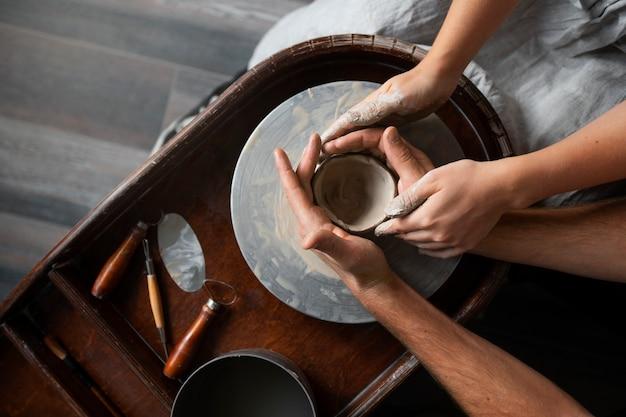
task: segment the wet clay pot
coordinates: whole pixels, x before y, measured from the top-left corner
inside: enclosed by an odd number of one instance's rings
[[[397,194],[397,179],[387,167],[376,157],[363,153],[348,153],[330,157],[319,164],[312,179],[311,185],[315,202],[325,210],[332,222],[349,232],[359,234],[371,233],[375,227],[386,219],[385,208],[388,204]]]

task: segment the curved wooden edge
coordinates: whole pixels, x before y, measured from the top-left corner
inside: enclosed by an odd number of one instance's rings
[[[409,60],[416,64],[422,60],[428,51],[415,44],[396,39],[378,35],[350,34],[342,34],[313,39],[293,46],[266,59],[255,66],[250,71],[260,72],[266,64],[275,66],[277,61],[282,60],[283,56],[294,57],[313,52],[319,47],[326,48],[350,48],[357,47],[364,51],[377,52],[391,54],[403,59]],[[489,121],[489,128],[497,139],[501,149],[503,158],[514,154],[505,128],[501,120],[487,99],[468,78],[462,75],[459,80],[457,88],[463,90],[487,117]]]
[[[27,302],[29,297],[46,283],[46,276],[54,264],[68,261],[108,230],[108,226],[123,216],[147,193],[165,178],[202,146],[210,132],[229,122],[232,116],[231,110],[234,105],[245,105],[258,93],[270,88],[276,73],[283,73],[304,63],[314,66],[321,57],[344,54],[353,56],[360,53],[382,54],[396,59],[406,69],[420,61],[426,53],[415,45],[385,37],[353,34],[332,36],[310,40],[287,49],[269,58],[250,70],[229,88],[208,108],[188,126],[176,135],[174,139],[130,175],[75,226],[33,269],[18,285],[0,307],[0,320],[4,320]],[[369,411],[384,398],[418,366],[418,362],[408,351],[393,364],[375,381],[363,390],[338,416],[357,416]],[[452,317],[463,322],[475,314],[487,304],[503,280],[507,265],[494,261],[490,274],[486,274],[479,289]],[[463,76],[454,94],[464,93],[463,99],[473,101],[489,121],[489,129],[498,139],[501,156],[509,156],[511,148],[503,125],[491,106],[478,90]],[[245,91],[247,96],[245,100],[240,100]],[[166,394],[160,397],[170,400]]]
[[[492,267],[488,274],[484,276],[479,287],[472,297],[468,298],[462,306],[461,306],[453,317],[454,320],[462,324],[467,322],[485,309],[495,296],[497,292],[507,279],[508,274],[511,264],[501,261],[492,261]]]
[[[334,417],[351,417],[364,416],[371,412],[396,388],[413,372],[418,368],[420,364],[418,359],[408,351],[403,354],[395,361],[360,393],[350,401],[351,402]]]

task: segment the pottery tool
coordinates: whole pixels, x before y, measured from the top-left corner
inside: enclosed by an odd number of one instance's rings
[[[164,325],[164,316],[161,296],[154,269],[153,261],[151,256],[149,243],[147,239],[143,239],[143,249],[145,258],[146,272],[146,277],[148,286],[149,298],[152,312],[156,327],[158,331],[161,343],[163,347],[166,361],[168,359],[168,352],[167,343]]]
[[[237,296],[232,286],[223,282],[214,280],[205,280],[204,285],[208,282],[219,284],[233,291],[233,297],[228,301],[217,301],[210,292],[211,296],[208,300],[202,307],[199,314],[172,351],[164,367],[163,372],[167,377],[174,379],[179,379],[187,372],[210,324],[213,321],[217,314],[223,311],[225,307],[231,305],[237,300]]]
[[[236,299],[236,294],[230,285],[219,281],[206,279],[204,255],[199,240],[191,227],[183,217],[175,213],[167,213],[157,227],[157,235],[160,257],[168,273],[180,289],[189,293],[193,293],[204,287],[209,293],[210,297],[207,302],[203,305],[199,314],[172,351],[163,371],[165,375],[173,379],[181,377],[189,367],[207,329],[218,312],[222,311],[225,306],[233,303]],[[231,300],[217,300],[207,288],[206,283],[214,283],[229,288],[234,292]]]
[[[43,342],[56,357],[65,363],[84,385],[88,387],[92,393],[96,396],[112,415],[116,417],[123,417],[122,413],[117,408],[101,390],[91,378],[82,368],[77,362],[67,351],[60,342],[54,337],[50,335],[43,335]]]
[[[176,213],[169,213],[164,215],[157,227],[157,239],[160,257],[168,273],[177,286],[186,292],[195,292],[202,288],[206,277],[204,255],[199,241],[195,233],[187,221],[180,215]]]
[[[223,307],[221,304],[210,298],[203,306],[199,314],[180,340],[175,346],[164,367],[163,372],[165,376],[173,379],[177,379],[183,376],[190,366],[197,351],[201,343],[203,337],[211,322],[216,315]]]
[[[122,243],[109,258],[105,263],[93,285],[90,293],[95,297],[101,299],[111,293],[121,280],[137,248],[145,237],[148,229],[148,224],[141,221],[139,221],[133,228]]]
[[[335,119],[378,87],[377,83],[349,81],[340,81],[316,86],[303,91],[286,100],[267,115],[251,134],[241,153],[234,174],[231,192],[231,216],[236,238],[243,256],[257,278],[278,299],[300,312],[320,319],[342,323],[371,322],[375,320],[353,296],[333,271],[312,252],[301,249],[295,219],[281,189],[272,154],[277,146],[285,149],[293,165],[297,164],[311,133],[325,130]],[[426,297],[431,296],[451,275],[461,258],[438,259],[420,255],[415,247],[391,237],[373,239],[383,250],[393,270],[411,286]],[[463,152],[447,126],[434,114],[426,118],[402,127],[400,131],[404,138],[427,153],[437,166],[463,157]]]
[[[82,367],[69,353],[57,338],[47,333],[39,326],[37,318],[43,314],[35,307],[36,303],[30,303],[23,311],[24,315],[46,347],[50,350],[52,354],[62,361],[70,370],[98,399],[113,416],[118,417],[123,417],[123,414],[118,410],[116,406],[102,391],[89,375]],[[42,297],[50,293],[53,287],[50,283],[43,288],[37,297]]]

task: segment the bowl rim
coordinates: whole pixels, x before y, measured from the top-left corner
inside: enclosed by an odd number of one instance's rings
[[[322,208],[327,213],[330,211],[325,207],[320,205],[316,197],[315,188],[315,183],[319,177],[319,171],[330,161],[342,158],[363,157],[373,161],[385,171],[392,179],[394,186],[394,197],[398,196],[398,177],[385,163],[381,158],[376,156],[371,153],[362,151],[355,152],[349,152],[331,155],[322,160],[317,166],[311,180],[311,191],[314,203]],[[381,219],[371,226],[364,229],[354,229],[350,228],[345,224],[339,224],[329,217],[331,221],[334,224],[350,233],[357,234],[366,234],[372,232],[377,226],[390,218],[390,217],[385,214]]]
[[[177,393],[172,404],[170,417],[176,417],[175,412],[177,404],[181,395],[185,388],[195,376],[206,368],[216,363],[224,360],[244,357],[258,359],[268,362],[273,365],[277,366],[288,374],[292,379],[296,381],[308,400],[311,412],[313,417],[317,417],[317,413],[316,406],[311,387],[303,372],[290,360],[286,357],[276,352],[267,349],[257,348],[252,349],[242,349],[229,352],[218,356],[201,365],[188,376],[183,383]]]

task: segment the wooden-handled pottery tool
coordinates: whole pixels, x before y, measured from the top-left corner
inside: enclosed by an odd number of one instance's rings
[[[152,257],[151,258],[149,243],[147,239],[143,239],[143,248],[146,266],[146,275],[148,287],[149,297],[152,312],[156,327],[158,331],[161,343],[163,347],[166,360],[168,357],[168,351],[165,331],[163,306],[158,284],[155,273]]]
[[[206,280],[204,255],[199,241],[192,228],[182,216],[174,213],[169,213],[164,216],[158,227],[157,232],[160,256],[167,271],[173,280],[183,291],[191,293],[199,290],[208,282],[219,283],[233,290],[228,284],[212,280]],[[218,312],[222,310],[224,306],[232,304],[236,298],[235,293],[231,302],[218,301],[212,296],[203,306],[198,316],[172,351],[163,371],[165,375],[171,378],[179,378],[185,373],[192,361],[194,355],[197,351],[207,328]]]
[[[148,229],[148,224],[141,221],[136,224],[123,242],[105,263],[93,285],[90,293],[95,297],[101,299],[110,294],[119,283],[125,272],[137,248],[145,237]]]
[[[50,335],[46,335],[42,337],[44,343],[54,355],[66,364],[70,369],[90,390],[94,394],[113,416],[118,417],[124,417],[113,403],[107,397],[90,377],[67,351],[57,339]]]
[[[184,375],[192,361],[194,356],[200,345],[202,338],[211,322],[216,315],[223,307],[221,304],[210,298],[203,306],[199,314],[193,323],[188,329],[180,341],[177,343],[167,361],[163,370],[164,375],[173,379],[177,379]]]
[[[36,318],[41,316],[41,312],[36,308],[34,302],[26,307],[23,311],[28,321],[33,327],[37,335],[52,354],[65,364],[81,383],[87,387],[109,412],[113,417],[123,417],[123,414],[119,411],[117,407],[104,393],[95,382],[77,361],[71,356],[67,350],[56,337],[47,333],[40,327]],[[39,297],[49,293],[53,285],[49,284],[40,292]]]

